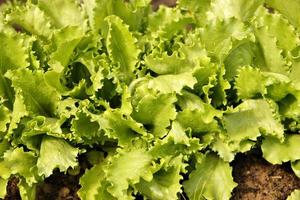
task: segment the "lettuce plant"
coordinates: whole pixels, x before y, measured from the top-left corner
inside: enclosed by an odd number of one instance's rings
[[[230,199],[232,190],[238,185],[233,181],[231,163],[238,152],[246,152],[254,148],[261,148],[264,158],[272,164],[290,162],[296,174],[300,175],[300,123],[300,0],[180,0],[174,8],[162,6],[156,12],[152,11],[149,0],[29,0],[8,2],[0,6],[0,197],[5,197],[7,181],[14,175],[20,178],[19,186],[22,199],[35,199],[36,186],[58,169],[62,172],[73,172],[80,167],[78,156],[88,160],[91,165],[80,179],[81,189],[77,192],[82,200],[122,200],[133,199],[137,196],[155,200],[168,200],[188,198],[192,200],[221,200]]]

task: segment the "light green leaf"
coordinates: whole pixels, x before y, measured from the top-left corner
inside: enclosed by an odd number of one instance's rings
[[[128,84],[134,78],[134,74],[135,66],[137,62],[137,58],[139,51],[135,44],[136,40],[132,34],[128,29],[128,25],[124,24],[124,23],[119,17],[115,16],[110,16],[105,19],[108,25],[108,32],[106,40],[108,52],[112,62],[117,66],[113,69],[116,74],[117,78],[121,81],[123,81]]]
[[[139,182],[141,178],[148,180],[152,179],[151,164],[152,157],[143,149],[135,149],[128,151],[123,151],[119,152],[116,156],[111,157],[109,167],[105,170],[107,175],[106,182],[107,180],[111,184],[108,188],[108,191],[115,197],[119,199],[126,199],[127,194],[127,190],[130,184],[134,185]]]
[[[151,93],[144,93],[144,95],[134,108],[132,115],[134,119],[146,125],[150,125],[150,131],[157,137],[162,137],[167,133],[166,128],[170,125],[170,121],[175,119],[176,115],[176,111],[174,103],[176,102],[176,96],[172,94],[165,94],[155,95]]]
[[[237,76],[235,80],[235,87],[237,90],[237,95],[239,99],[247,99],[264,96],[267,92],[266,83],[266,79],[260,71],[259,69],[250,67],[251,66],[247,66],[237,70]]]
[[[19,185],[18,183],[18,187],[20,191],[20,195],[22,199],[23,200],[31,200],[36,198],[36,192],[37,184],[31,185],[27,184],[23,179],[21,179]]]
[[[89,78],[92,83],[91,90],[93,91],[87,91],[88,93],[92,93],[101,89],[102,88],[104,83],[103,83],[105,76],[105,74],[108,69],[107,64],[108,66],[108,64],[105,59],[99,56],[94,56],[92,52],[90,52],[86,54],[81,56],[78,60],[78,62],[79,62],[85,66],[90,75],[90,77]]]
[[[284,162],[292,161],[292,162],[300,159],[300,155],[298,145],[300,141],[300,135],[286,135],[285,139],[282,143],[281,141],[277,139],[272,137],[268,137],[263,140],[261,148],[263,153],[263,157],[269,162],[273,164],[281,164]]]
[[[208,13],[209,17],[217,17],[221,19],[228,19],[232,17],[234,17],[240,20],[245,21],[252,17],[258,7],[264,3],[264,1],[262,0],[213,0],[212,3],[211,7],[212,7],[210,12]]]
[[[248,38],[248,36],[251,41],[251,35],[247,29],[247,27],[241,22],[234,18],[230,18],[230,19],[222,21],[223,20],[216,20],[202,28],[200,28],[200,38],[202,43],[206,49],[211,55],[215,57],[221,61],[227,56],[231,49],[244,39]]]
[[[149,80],[148,84],[148,88],[153,90],[158,91],[163,94],[167,93],[171,93],[175,92],[180,94],[181,90],[185,87],[193,88],[193,87],[197,82],[196,78],[194,78],[192,73],[181,73],[183,74],[169,75],[162,75],[155,78]]]
[[[225,68],[225,77],[229,80],[233,79],[237,74],[239,67],[248,66],[258,67],[265,66],[265,62],[263,54],[261,48],[256,44],[252,42],[246,42],[241,44],[236,48],[230,52],[230,53],[226,58],[224,62]]]
[[[251,150],[251,148],[255,145],[255,141],[248,140],[236,141],[232,141],[230,137],[224,133],[220,133],[216,135],[215,135],[211,144],[210,145],[211,149],[217,153],[224,161],[230,162],[234,160],[236,154],[239,153],[243,153]]]
[[[18,92],[15,96],[15,100],[13,106],[13,111],[11,115],[11,121],[9,125],[8,132],[9,133],[5,136],[8,138],[13,134],[14,128],[15,130],[18,126],[18,124],[23,117],[28,115],[29,114],[25,107],[24,100],[23,96],[19,93]]]
[[[37,182],[38,180],[36,164],[37,159],[36,155],[32,152],[26,152],[21,148],[17,148],[15,149],[11,149],[5,152],[3,156],[3,160],[0,161],[0,177],[4,179],[9,179],[11,175],[18,175],[25,178],[26,179],[26,183],[31,186],[32,184]]]
[[[188,196],[190,200],[221,200],[230,199],[232,189],[238,185],[232,179],[231,173],[232,175],[232,170],[228,163],[224,162],[224,161],[214,154],[210,153],[204,155],[197,155],[200,157],[197,161],[196,168],[189,176],[189,179],[183,183],[184,189]]]
[[[211,110],[211,112],[209,106],[206,107],[206,108],[202,110],[198,109],[196,110],[186,109],[182,111],[181,111],[177,114],[176,119],[184,128],[189,128],[196,134],[198,133],[213,132],[218,130],[218,126],[217,121],[213,118],[220,114],[219,112]]]
[[[191,128],[192,132],[194,133],[213,132],[218,130],[218,123],[216,119],[214,118],[221,118],[222,116],[222,112],[218,110],[217,110],[212,106],[209,104],[203,102],[201,98],[191,93],[184,91],[183,95],[178,97],[179,101],[178,101],[180,108],[181,106],[182,111],[178,112],[176,119],[184,128]]]
[[[81,27],[72,26],[68,26],[68,27],[61,29],[53,34],[52,38],[53,46],[53,51],[50,56],[49,64],[54,71],[58,72],[62,72],[67,65],[68,65],[76,47],[84,36],[84,33]]]
[[[149,16],[148,23],[149,23],[148,27],[148,31],[149,31],[152,37],[157,38],[159,37],[162,38],[170,39],[179,32],[182,32],[187,26],[188,25],[193,23],[193,19],[191,14],[190,16],[189,13],[183,14],[182,14],[180,9],[175,7],[176,8],[172,8],[164,6],[160,6],[158,10],[159,11],[154,12],[150,15]]]
[[[217,65],[212,63],[207,64],[207,65],[195,68],[194,72],[194,76],[197,80],[197,82],[194,87],[196,94],[200,95],[198,96],[204,95],[204,101],[210,103],[211,101],[211,96],[210,98],[211,93],[211,89],[217,84],[217,76],[218,70],[219,70]]]
[[[104,165],[103,163],[98,163],[100,164],[97,164],[90,169],[86,171],[82,177],[80,179],[80,183],[81,187],[78,192],[79,197],[83,200],[97,200],[96,197],[97,193],[99,196],[98,191],[101,186],[101,182],[105,180],[105,173],[103,169]],[[106,193],[108,193],[107,190]]]
[[[96,34],[104,25],[105,21],[104,22],[105,17],[111,14],[112,14],[113,9],[112,8],[113,4],[112,1],[92,0],[83,0],[83,7],[85,10],[85,11],[87,14],[89,22],[89,25],[93,31],[95,31]]]
[[[112,15],[116,15],[122,19],[125,23],[129,25],[130,30],[141,30],[144,25],[144,21],[146,21],[147,16],[150,6],[149,0],[133,1],[129,1],[124,3],[124,1],[120,0],[111,1],[93,0],[85,0],[83,5],[85,9],[88,16],[89,22],[91,27],[96,33],[103,28],[105,21],[105,17]]]
[[[45,14],[40,8],[33,4],[28,4],[25,6],[23,6],[13,10],[6,17],[7,22],[11,24],[12,25],[17,25],[24,30],[29,33],[47,38],[51,35],[51,26],[50,21],[45,15]]]
[[[293,171],[297,177],[300,177],[300,163],[298,159],[297,161],[291,162],[291,166]]]
[[[91,120],[91,117],[84,113],[78,113],[75,119],[73,119],[71,124],[72,124],[71,130],[75,132],[74,133],[81,137],[85,138],[85,139],[89,140],[98,135],[100,131],[100,127],[98,123],[94,121]]]
[[[196,152],[202,149],[204,147],[203,146],[198,138],[193,138],[189,137],[189,132],[188,134],[185,130],[178,122],[174,121],[172,124],[171,130],[169,132],[167,136],[160,140],[160,139],[156,140],[154,145],[150,151],[151,155],[155,158],[159,158],[163,159],[168,158],[172,158],[176,156],[184,155],[188,155],[192,152]]]
[[[276,12],[277,13],[269,13],[267,9],[263,7],[260,7],[255,15],[257,16],[256,22],[258,27],[267,26],[268,28],[268,34],[271,36],[276,37],[278,44],[279,48],[289,51],[293,50],[296,46],[298,46],[300,42],[299,35],[296,31],[294,27],[280,14]]]
[[[109,139],[105,137],[103,132],[104,131],[100,129],[105,127],[100,127],[101,123],[99,123],[99,116],[91,113],[87,110],[90,105],[86,105],[85,106],[83,102],[81,102],[83,106],[81,107],[83,107],[82,111],[77,111],[76,115],[74,112],[74,117],[71,122],[70,125],[71,125],[70,129],[79,143],[91,144],[95,144],[97,143],[102,144]],[[110,137],[114,137],[112,136],[110,135]]]
[[[145,58],[145,65],[150,69],[156,73],[159,74],[178,74],[189,71],[194,67],[188,62],[187,62],[186,58],[182,57],[183,58],[179,57],[176,53],[174,53],[170,56],[165,53],[160,56],[153,54],[151,54]]]
[[[7,179],[0,178],[0,198],[4,199],[5,195],[6,195],[6,189],[8,181]]]
[[[46,84],[43,76],[43,72],[39,71],[32,72],[28,70],[23,69],[12,72],[12,70],[5,75],[12,81],[12,84],[16,92],[23,96],[24,101],[22,102],[26,105],[26,110],[32,114],[37,115],[53,116],[60,97],[56,91],[52,88]]]
[[[79,2],[71,0],[54,0],[50,2],[51,1],[43,0],[39,0],[38,3],[39,8],[44,11],[51,21],[51,22],[54,27],[61,28],[68,26],[73,26],[75,25],[83,27],[86,25],[85,20],[83,16],[83,12],[81,10],[79,6]]]
[[[0,132],[6,132],[7,128],[7,124],[9,124],[11,120],[11,114],[9,110],[4,105],[0,105]]]
[[[108,159],[101,161],[96,164],[90,169],[85,171],[83,175],[80,179],[80,183],[81,187],[78,192],[79,197],[83,200],[96,200],[101,199],[110,200],[114,200],[117,198],[114,198],[107,190],[108,185],[109,187],[109,183],[105,181],[106,177],[106,173],[105,168],[108,164]]]
[[[151,9],[150,0],[137,0],[125,2],[121,0],[117,0],[112,3],[111,3],[113,7],[113,12],[112,14],[119,16],[125,23],[129,25],[129,29],[132,31],[144,31],[146,24],[148,20],[148,15]]]
[[[286,75],[287,71],[286,62],[282,55],[282,51],[277,45],[277,38],[271,35],[268,28],[268,27],[263,26],[265,27],[259,27],[255,29],[255,34],[259,42],[262,49],[265,61],[265,66],[261,66],[259,67],[263,70],[261,71],[266,71],[278,73]]]
[[[136,185],[135,186],[138,190],[140,192],[146,197],[150,199],[163,200],[172,200],[177,199],[177,194],[182,191],[181,190],[181,186],[180,181],[182,177],[180,174],[181,169],[183,164],[182,162],[182,158],[183,157],[179,156],[175,158],[165,167],[164,167],[158,171],[153,174],[153,179],[150,181],[146,181],[143,179]]]
[[[282,124],[274,116],[273,111],[269,104],[264,100],[246,100],[241,104],[234,109],[233,112],[227,112],[224,116],[224,121],[225,127],[229,136],[231,140],[236,141],[241,141],[247,139],[256,140],[261,134],[266,135],[274,136],[283,141],[284,135],[284,130]]]
[[[0,43],[2,47],[0,51],[0,95],[3,99],[7,101],[6,103],[8,108],[12,109],[13,104],[14,100],[14,92],[11,86],[11,82],[4,76],[7,71],[13,69],[24,68],[28,66],[29,64],[27,60],[28,60],[28,55],[25,48],[22,43],[22,40],[17,36],[10,35],[0,32]]]
[[[217,80],[216,85],[212,88],[211,101],[212,105],[216,107],[227,104],[227,96],[226,91],[230,89],[231,87],[230,83],[225,79],[224,80],[225,70],[223,65],[222,65],[219,70],[218,74],[217,75]]]
[[[287,198],[287,200],[296,200],[300,199],[300,190],[297,190],[297,189],[293,191]]]
[[[95,199],[97,200],[99,199],[112,200],[116,200],[119,198],[116,198],[110,194],[107,190],[107,189],[109,185],[109,183],[104,181],[101,186],[98,190],[98,192]],[[133,200],[133,198],[130,192],[128,192],[126,196],[122,197],[122,199],[127,200]]]
[[[116,154],[109,155],[104,161],[97,164],[91,169],[86,172],[80,180],[82,187],[79,191],[79,195],[83,200],[94,199],[132,199],[131,192],[128,186],[133,186],[139,182],[141,178],[148,181],[152,179],[151,165],[152,157],[149,153],[146,152],[144,148],[135,148],[131,149],[123,150],[119,149]]]
[[[68,130],[62,129],[61,128],[63,121],[55,118],[49,118],[42,116],[38,116],[33,119],[29,120],[26,121],[26,124],[22,124],[24,127],[22,131],[21,139],[23,143],[24,144],[30,149],[39,151],[41,142],[43,135],[47,135],[60,138],[72,140],[79,138],[78,137],[71,134]]]
[[[194,13],[196,20],[198,24],[203,25],[207,23],[207,12],[211,9],[211,5],[212,1],[210,0],[200,0],[196,1],[186,0],[178,0],[177,3],[178,1],[177,5],[179,5],[179,7],[185,10],[187,10],[193,13]]]
[[[146,135],[146,132],[142,124],[141,124],[137,122],[121,110],[117,109],[113,110],[114,109],[108,109],[110,110],[106,110],[103,114],[99,116],[97,120],[100,124],[100,128],[106,133],[103,134],[109,138],[113,139],[118,140],[118,145],[121,146],[126,146],[131,144],[133,140],[141,136]]]
[[[300,13],[298,12],[300,8],[300,2],[297,0],[282,1],[280,0],[266,0],[266,3],[271,7],[277,10],[285,16],[293,25],[299,29],[300,27]]]
[[[78,149],[73,147],[64,140],[48,136],[44,136],[42,141],[41,143],[40,154],[37,163],[38,173],[40,176],[44,176],[47,177],[51,175],[53,170],[58,167],[61,172],[65,172],[70,166],[72,168],[78,165],[76,157],[77,157],[79,151]]]
[[[10,144],[8,140],[4,139],[2,139],[2,141],[0,143],[0,158],[2,158],[4,153],[8,150],[9,150],[10,146]]]

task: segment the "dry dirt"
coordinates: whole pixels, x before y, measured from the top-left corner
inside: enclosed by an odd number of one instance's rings
[[[233,196],[230,200],[285,200],[290,193],[295,189],[300,187],[300,179],[295,176],[289,164],[277,165],[272,165],[263,159],[259,153],[255,153],[251,153],[238,155],[235,160],[232,164],[233,168],[233,175],[234,179],[239,185],[235,188],[233,192]]]

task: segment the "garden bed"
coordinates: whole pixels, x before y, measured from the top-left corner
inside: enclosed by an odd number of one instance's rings
[[[231,200],[284,200],[296,189],[300,189],[300,180],[294,173],[289,162],[285,162],[281,165],[273,165],[264,159],[261,151],[261,147],[255,147],[253,144],[253,148],[245,153],[240,153],[234,152],[235,156],[233,161],[225,159],[229,167],[232,167],[232,174],[234,182],[238,184],[232,192]],[[78,190],[81,188],[79,182],[86,170],[91,169],[93,163],[89,162],[84,153],[79,158],[80,168],[79,172],[74,174],[67,172],[63,173],[58,170],[55,170],[52,175],[46,178],[43,182],[38,184],[36,196],[37,200],[79,200]],[[18,187],[19,180],[16,176],[9,180],[7,187],[7,194],[4,200],[17,200],[21,199]],[[152,2],[153,4],[153,9],[156,11],[161,3],[172,7],[177,3],[173,0],[156,0]],[[120,106],[114,100],[110,99],[112,103],[111,107],[113,108]],[[188,199],[187,195],[184,191],[179,198],[183,199]],[[217,147],[211,147],[216,151],[220,150],[219,154],[225,153]],[[143,199],[143,197],[139,194],[135,194],[136,199]],[[256,100],[262,96],[255,94],[252,98]],[[261,138],[257,135],[254,141],[260,142]],[[147,131],[151,130],[153,127],[145,125]],[[203,148],[200,152],[204,154],[207,149]],[[223,109],[221,104],[215,107],[219,109]],[[255,72],[245,68],[245,72]],[[272,8],[268,7],[269,12],[274,12]],[[285,100],[290,96],[287,95],[282,99]],[[231,97],[229,93],[228,98],[236,98],[236,96]],[[181,175],[186,179],[188,179],[187,175]],[[115,25],[120,25],[118,20]],[[180,107],[175,109],[182,111]],[[194,156],[190,159],[194,162]],[[293,100],[287,99],[288,103]],[[154,76],[158,76],[152,72]],[[0,0],[0,3],[5,1]],[[232,107],[237,106],[233,104]],[[252,135],[247,138],[248,140]]]

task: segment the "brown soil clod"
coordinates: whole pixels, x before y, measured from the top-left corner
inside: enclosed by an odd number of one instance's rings
[[[233,192],[233,196],[230,200],[285,200],[290,193],[295,189],[300,188],[300,179],[297,178],[288,164],[278,165],[273,165],[264,160],[260,155],[254,155],[252,152],[247,154],[243,154],[238,155],[233,163],[233,175],[234,179],[239,185],[235,188]]]
[[[19,189],[17,185],[18,185],[19,181],[20,180],[16,177],[14,177],[8,182],[7,189],[6,187],[7,194],[4,199],[5,200],[21,200]]]

